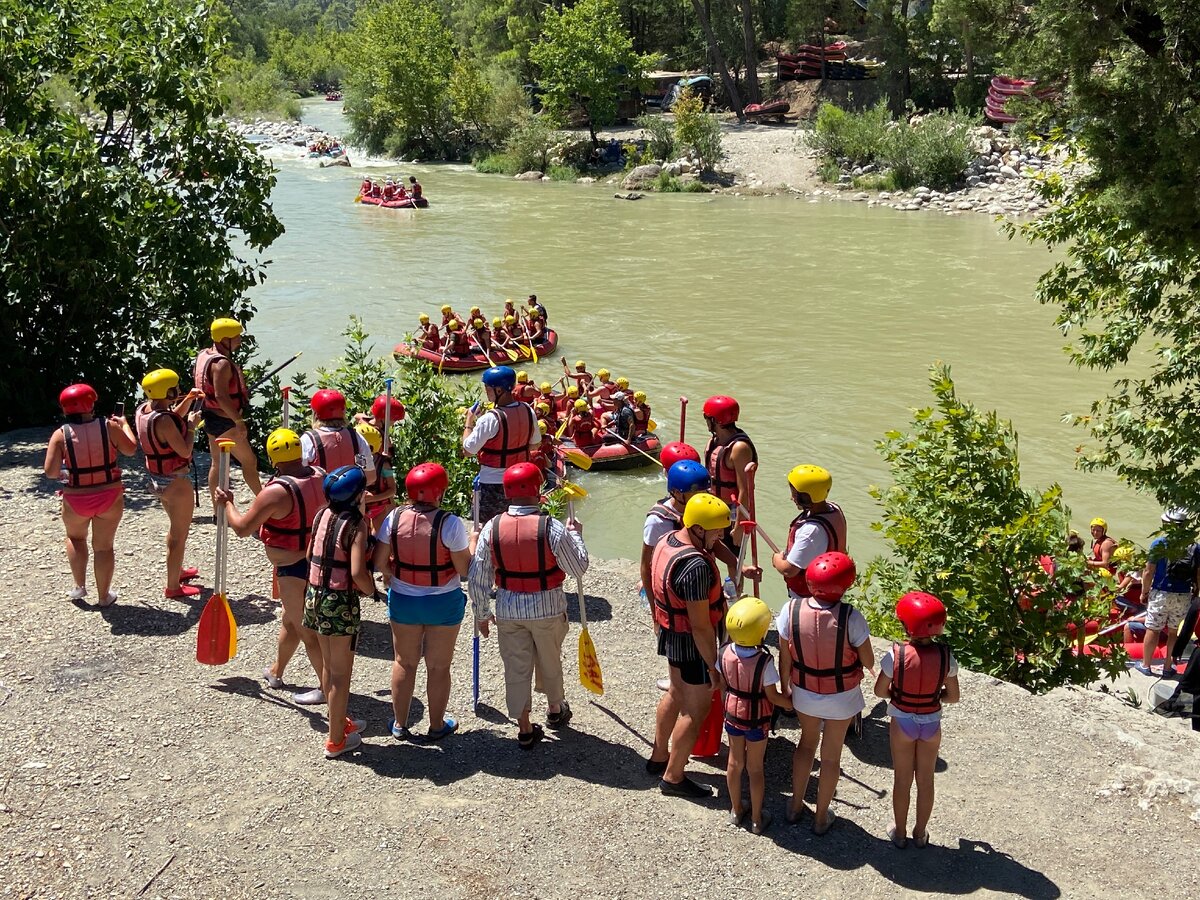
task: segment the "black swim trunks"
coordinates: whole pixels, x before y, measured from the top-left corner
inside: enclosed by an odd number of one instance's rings
[[[236,426],[234,422],[217,411],[206,408],[202,410],[202,419],[204,426],[206,432],[210,438],[217,438],[229,431],[233,430]]]

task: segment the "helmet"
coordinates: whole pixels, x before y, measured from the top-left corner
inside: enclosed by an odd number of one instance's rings
[[[832,475],[825,469],[815,465],[803,464],[795,467],[790,471],[787,477],[790,485],[798,494],[806,494],[813,503],[820,503],[826,500],[832,485]]]
[[[640,404],[644,404],[647,400],[647,394],[643,391],[639,390],[639,391],[634,392],[633,397],[634,401]]]
[[[699,462],[685,459],[673,464],[667,472],[667,484],[669,492],[689,493],[698,490],[707,490],[711,483],[709,474],[706,468]]]
[[[371,408],[371,415],[377,421],[382,422],[387,405],[387,394],[381,394],[376,397],[373,402]],[[402,421],[405,417],[405,408],[402,402],[393,397],[390,402],[391,414],[390,422],[394,423]]]
[[[805,579],[812,596],[820,600],[839,600],[853,583],[856,577],[856,569],[853,560],[845,554],[837,551],[822,554],[811,562],[805,572]]]
[[[1175,507],[1165,511],[1161,518],[1162,523],[1166,525],[1181,525],[1186,524],[1190,516],[1189,510],[1181,507]]]
[[[478,306],[472,306],[469,311],[473,315],[481,312],[481,308]]]
[[[717,395],[708,398],[703,405],[702,412],[705,417],[713,419],[717,424],[726,425],[736,422],[740,411],[737,401],[730,397],[722,395]]]
[[[503,490],[506,498],[535,496],[540,493],[543,477],[541,470],[534,463],[525,462],[515,464],[507,468],[503,475]]]
[[[681,441],[673,441],[663,447],[660,453],[660,462],[668,473],[676,461],[687,460],[700,462],[699,452],[692,446]]]
[[[615,382],[619,389],[625,389],[629,387],[629,382],[627,378],[623,377],[618,377]]]
[[[346,398],[340,391],[329,389],[323,389],[316,392],[310,400],[310,406],[317,419],[325,421],[345,418],[346,406]]]
[[[457,319],[451,319],[447,324],[448,329],[452,331],[456,331],[459,329],[460,325]]]
[[[493,366],[485,371],[482,376],[482,381],[485,386],[505,390],[512,390],[516,381],[516,375],[513,369],[507,366]]]
[[[1100,527],[1106,529],[1108,524],[1105,519],[1100,517],[1096,517],[1091,520],[1089,527]]]
[[[898,601],[896,607],[896,614],[910,637],[915,638],[932,637],[942,633],[946,625],[947,613],[943,603],[936,597],[928,593],[920,592],[910,592],[903,595]]]
[[[485,322],[482,318],[476,317],[472,323],[475,328],[481,328],[485,327]]]
[[[571,384],[567,389],[567,396],[573,398],[577,398],[579,395],[579,388],[576,384]]]
[[[155,370],[147,374],[142,380],[141,384],[146,396],[152,400],[162,400],[166,399],[170,390],[177,387],[180,379],[177,373],[172,370],[163,368]]]
[[[494,317],[492,320],[492,326],[495,328],[499,328],[503,324],[503,320],[499,317]]]
[[[588,404],[586,400],[582,399],[577,399],[574,403],[574,409],[578,412],[586,411],[588,408]]]
[[[575,364],[576,370],[586,370],[586,362],[583,360],[577,360]]]
[[[354,427],[357,433],[362,436],[368,445],[372,453],[378,453],[382,447],[382,436],[379,430],[369,423],[361,422]]]
[[[516,318],[512,315],[506,315],[504,318],[504,323],[510,325],[515,324]]]
[[[97,400],[97,394],[91,386],[81,383],[68,386],[59,394],[59,404],[65,414],[86,414],[92,411]]]
[[[348,506],[356,502],[366,488],[367,482],[364,470],[355,465],[349,465],[340,467],[326,475],[323,481],[324,492],[331,505],[339,505]]]
[[[410,500],[414,502],[423,502],[437,504],[449,485],[448,475],[444,467],[437,463],[427,462],[413,467],[407,474],[405,478],[405,488]]]
[[[607,380],[610,376],[610,371],[605,368],[601,368],[596,373],[597,377],[602,380]]]
[[[730,507],[725,502],[713,495],[705,493],[700,493],[689,499],[684,510],[683,523],[685,528],[690,528],[697,525],[708,531],[724,530],[731,525],[731,514]]]
[[[231,318],[218,318],[211,323],[210,332],[213,342],[219,342],[243,335],[243,326],[237,321]]]
[[[302,457],[302,451],[300,438],[293,430],[280,428],[273,431],[268,437],[265,445],[268,457],[274,466],[282,463],[299,461]]]
[[[445,304],[440,307],[440,310],[443,315],[448,314],[452,311],[452,307],[448,304]]]
[[[529,377],[527,371],[521,370],[516,373],[516,379],[517,383],[523,384],[529,382]]]
[[[548,381],[543,381],[539,386],[540,392],[544,394],[549,394],[552,390],[552,386]]]
[[[550,408],[549,404],[543,401],[535,404],[535,409],[549,414]]]
[[[730,606],[725,618],[726,628],[730,638],[737,646],[748,647],[755,647],[762,644],[770,628],[772,616],[770,609],[762,600],[756,597],[744,597]]]
[[[428,314],[422,313],[419,316],[419,322],[423,324],[428,324],[430,320]]]

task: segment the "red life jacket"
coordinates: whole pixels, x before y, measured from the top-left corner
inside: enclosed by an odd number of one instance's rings
[[[216,397],[216,390],[212,379],[211,370],[218,360],[223,359],[228,360],[232,371],[232,382],[229,393],[232,400],[239,411],[245,410],[249,404],[249,391],[240,367],[216,348],[210,346],[200,351],[196,359],[194,370],[194,383],[204,391],[203,408],[221,412]]]
[[[514,396],[519,400],[527,404],[532,405],[538,398],[540,393],[538,387],[531,382],[527,382],[515,385]]]
[[[596,433],[597,425],[593,416],[587,415],[577,415],[572,417],[572,433],[575,444],[580,447],[591,447],[601,442]]]
[[[450,552],[442,542],[441,535],[444,522],[449,513],[442,509],[420,510],[410,505],[397,510],[394,516],[391,537],[391,561],[396,578],[409,584],[428,587],[444,586],[459,579]]]
[[[728,503],[737,492],[737,473],[731,462],[732,450],[739,443],[744,443],[750,446],[753,462],[758,462],[757,452],[752,441],[744,432],[738,431],[729,442],[722,447],[717,447],[715,436],[710,439],[705,451],[705,465],[709,472],[712,483],[711,492],[719,498]],[[744,503],[747,498],[738,498]]]
[[[411,196],[415,199],[419,199],[423,197],[423,189],[419,182],[410,182],[411,187],[410,188]]]
[[[676,593],[671,583],[675,567],[684,561],[698,555],[705,559],[712,572],[712,584],[708,598],[710,620],[715,629],[724,614],[724,599],[718,570],[712,555],[704,552],[682,538],[682,530],[668,535],[659,542],[652,557],[650,586],[653,594],[655,620],[659,626],[675,633],[691,633],[692,629],[687,610],[687,601]]]
[[[269,519],[261,525],[259,534],[264,545],[283,550],[307,552],[313,522],[317,513],[327,505],[323,487],[324,471],[312,466],[312,475],[305,477],[285,476],[277,475],[270,479],[264,489],[274,484],[282,485],[292,500],[292,510],[283,518]]]
[[[453,355],[460,356],[467,355],[470,351],[469,341],[464,328],[460,327],[457,331],[449,331],[448,337],[449,347],[449,353]]]
[[[548,532],[549,516],[543,512],[516,517],[507,511],[493,519],[490,545],[497,586],[508,591],[523,593],[546,591],[561,586],[565,579],[565,572],[559,567],[551,546]]]
[[[348,427],[332,427],[323,426],[309,430],[306,434],[314,444],[315,462],[318,467],[327,471],[332,471],[343,466],[356,465],[358,448],[355,431]]]
[[[683,527],[682,518],[682,514],[678,512],[668,504],[670,496],[655,503],[648,512],[648,515],[653,515],[672,525],[676,531]]]
[[[899,710],[914,714],[930,714],[941,710],[941,692],[949,672],[950,650],[941,643],[918,644],[907,642],[892,644],[893,670],[890,702]]]
[[[313,521],[311,550],[308,583],[316,588],[335,591],[347,591],[351,583],[350,565],[350,548],[355,530],[346,514],[339,514],[326,506],[318,511]]]
[[[1112,540],[1109,536],[1105,535],[1106,536],[1099,541],[1092,542],[1092,561],[1101,562],[1101,548],[1107,540]],[[1116,572],[1116,565],[1110,561],[1104,564],[1104,568],[1114,573]]]
[[[499,427],[496,435],[488,439],[477,456],[481,465],[503,469],[520,462],[529,461],[530,455],[528,447],[532,434],[538,428],[530,406],[515,402],[507,406],[497,407],[490,411],[499,421]]]
[[[188,466],[190,462],[190,457],[183,457],[178,454],[167,444],[157,437],[156,428],[164,416],[175,426],[186,442],[188,430],[182,418],[169,409],[164,410],[156,409],[147,401],[138,407],[135,414],[135,425],[140,446],[144,453],[147,470],[152,474],[162,476],[175,474]]]
[[[633,408],[637,433],[642,433],[648,430],[651,413],[651,407],[646,404],[636,404]]]
[[[61,429],[65,439],[66,468],[68,473],[67,485],[74,488],[87,487],[101,487],[121,482],[121,471],[117,464],[117,453],[111,442],[106,419],[95,418],[87,423],[65,423]]]
[[[791,683],[818,694],[833,694],[857,688],[863,677],[862,663],[848,638],[848,620],[853,607],[839,601],[830,607],[813,608],[809,598],[795,599],[791,601],[790,623],[787,638],[790,645],[793,664],[791,672]]]
[[[726,722],[738,728],[749,729],[762,728],[769,724],[772,717],[771,705],[762,682],[765,669],[771,657],[760,648],[754,656],[744,658],[737,654],[734,643],[728,643],[722,649],[720,657],[722,675],[726,682],[724,698],[724,710]]]
[[[846,552],[847,542],[847,528],[844,514],[838,505],[826,501],[831,509],[815,513],[808,511],[803,512],[792,521],[789,530],[785,552],[785,556],[792,551],[799,528],[806,523],[815,523],[825,532],[828,541],[827,552],[839,551]],[[796,575],[785,579],[786,586],[795,596],[802,597],[810,596],[805,573],[802,569]]]
[[[395,193],[395,189],[393,185],[388,184],[383,188],[382,196],[384,200],[389,200],[393,199]]]

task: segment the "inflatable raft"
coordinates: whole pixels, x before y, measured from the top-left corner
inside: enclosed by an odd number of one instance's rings
[[[477,352],[464,356],[447,355],[443,363],[441,354],[422,348],[414,350],[407,342],[401,342],[394,347],[393,354],[396,358],[414,356],[436,367],[440,366],[443,372],[470,372],[482,370],[500,364],[508,365],[519,364],[530,357],[526,356],[514,363],[501,351],[494,351],[490,361],[482,353]],[[557,333],[552,329],[547,329],[547,340],[533,345],[539,357],[552,354],[557,349]]]
[[[589,448],[576,448],[587,454],[592,460],[591,471],[610,471],[630,469],[653,465],[661,450],[661,443],[655,435],[646,432],[634,441],[634,446],[648,454],[650,458],[618,442],[603,444]],[[566,462],[574,466],[568,456]]]
[[[367,205],[377,206],[388,209],[398,209],[427,208],[429,204],[428,200],[423,197],[415,199],[411,197],[407,197],[403,199],[385,201],[378,197],[364,196],[360,199],[362,204]]]

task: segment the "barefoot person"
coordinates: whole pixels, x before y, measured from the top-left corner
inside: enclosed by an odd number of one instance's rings
[[[508,509],[486,523],[475,536],[469,583],[475,619],[482,635],[487,638],[492,622],[497,626],[500,655],[504,665],[508,716],[518,722],[518,745],[529,750],[545,736],[541,726],[531,722],[532,688],[546,696],[548,707],[547,724],[554,729],[565,727],[573,715],[566,701],[562,664],[562,645],[568,631],[567,602],[562,586],[567,577],[581,578],[588,568],[588,557],[579,522],[560,523],[539,509],[542,473],[533,463],[525,462],[508,467],[503,476],[503,490],[509,502]],[[491,611],[490,591],[493,584],[497,587],[495,613]]]
[[[541,437],[532,408],[514,397],[516,374],[509,366],[495,366],[485,371],[482,376],[486,399],[494,405],[492,409],[477,415],[478,403],[467,411],[461,443],[466,453],[477,457],[480,464],[479,481],[480,522],[486,522],[506,509],[503,481],[506,469],[517,463],[530,461],[532,453],[540,447]]]
[[[429,715],[428,740],[440,740],[458,729],[457,721],[446,714],[451,688],[451,667],[456,641],[465,612],[466,599],[460,581],[467,574],[470,561],[468,528],[460,517],[438,507],[449,483],[447,471],[438,463],[420,463],[407,473],[405,483],[409,504],[391,511],[378,529],[374,555],[375,569],[390,577],[388,608],[394,651],[391,680],[393,716],[388,728],[398,740],[410,740],[409,718],[417,671],[424,656],[427,674],[427,707]]]
[[[195,507],[194,495],[189,476],[199,411],[189,411],[193,401],[203,396],[198,389],[179,396],[179,375],[170,369],[158,369],[147,374],[141,383],[147,399],[136,411],[135,421],[139,444],[143,451],[148,475],[152,488],[168,515],[169,525],[166,540],[166,583],[164,598],[179,598],[199,595],[202,590],[198,586],[180,583],[197,577],[197,569],[183,567],[186,543]]]
[[[355,647],[361,624],[360,595],[374,596],[375,584],[368,568],[368,525],[364,513],[364,494],[368,478],[358,466],[344,466],[325,476],[322,486],[328,505],[315,515],[308,555],[308,573],[302,624],[304,630],[313,633],[321,651],[321,685],[328,701],[328,735],[324,748],[324,757],[332,759],[362,746],[361,733],[366,721],[349,719],[347,710]]]
[[[889,730],[894,773],[893,794],[894,826],[888,830],[889,837],[898,848],[907,844],[907,823],[914,775],[917,785],[917,809],[912,835],[914,845],[923,849],[928,843],[928,825],[934,801],[934,777],[941,737],[941,704],[959,702],[958,666],[948,647],[932,640],[944,631],[947,617],[945,607],[938,598],[923,592],[910,592],[901,597],[895,610],[909,638],[908,642],[894,644],[880,661],[880,672],[874,688],[875,695],[888,700]]]
[[[123,487],[117,454],[132,455],[136,450],[136,442],[124,417],[115,415],[106,420],[96,418],[94,412],[97,395],[93,388],[83,383],[69,386],[60,393],[59,403],[67,422],[51,434],[44,462],[44,472],[47,478],[63,480],[61,516],[66,530],[66,549],[75,587],[67,595],[74,601],[87,597],[86,583],[89,527],[91,532],[93,566],[99,607],[108,607],[117,601],[117,592],[111,590],[115,566],[114,537],[123,513]]]
[[[793,794],[787,820],[794,823],[800,820],[812,765],[820,744],[820,774],[813,832],[823,836],[831,827],[834,817],[830,807],[840,775],[840,760],[847,729],[866,705],[860,687],[864,670],[873,668],[874,658],[867,624],[861,613],[840,599],[853,583],[856,575],[854,562],[842,552],[819,555],[806,570],[808,596],[788,600],[776,620],[780,641],[781,679],[791,686],[792,703],[798,715],[802,733],[793,756],[792,782]]]
[[[275,662],[263,670],[263,678],[271,688],[282,688],[284,670],[302,641],[320,684],[323,663],[321,648],[315,633],[303,627],[305,589],[308,579],[308,548],[315,516],[326,504],[323,483],[325,471],[303,463],[300,438],[292,431],[283,428],[273,431],[266,441],[266,452],[276,472],[244,513],[237,511],[231,491],[218,492],[217,502],[227,504],[228,525],[242,538],[257,531],[277,578],[283,608]],[[293,695],[293,701],[303,706],[325,703],[325,693],[318,688]]]
[[[233,455],[239,462],[246,485],[256,494],[261,490],[257,458],[249,442],[244,415],[250,410],[249,390],[241,369],[231,357],[242,343],[243,326],[231,318],[219,318],[212,322],[210,330],[213,344],[199,353],[195,361],[193,384],[204,392],[202,415],[211,458],[208,480],[209,489],[215,509],[219,460],[218,439],[234,441]]]

